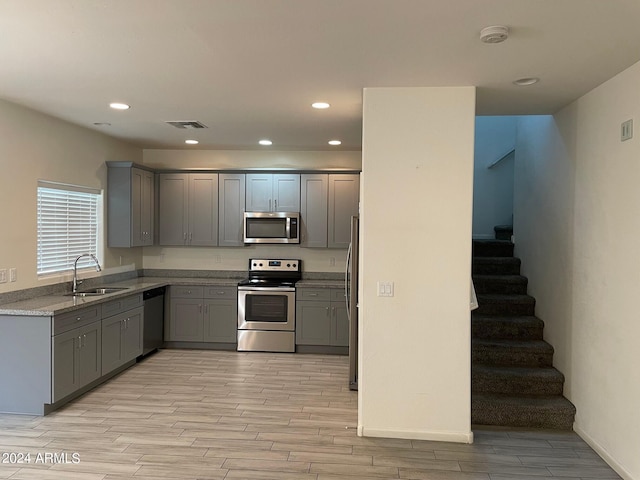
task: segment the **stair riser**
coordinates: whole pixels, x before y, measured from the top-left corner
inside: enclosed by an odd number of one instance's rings
[[[493,377],[473,374],[472,377],[472,392],[477,393],[535,395],[562,395],[563,391],[563,381],[550,381],[546,378],[533,378]]]
[[[535,312],[535,303],[524,303],[504,301],[505,302],[493,302],[489,303],[483,302],[480,298],[478,299],[479,307],[474,312],[480,315],[491,315],[514,316],[533,316]]]
[[[535,351],[533,352],[513,349],[505,350],[498,348],[488,348],[482,347],[472,347],[472,363],[500,366],[544,367],[552,367],[553,352],[541,352]]]
[[[521,325],[505,322],[491,322],[487,321],[479,322],[472,321],[472,337],[481,339],[490,340],[543,340],[543,327],[541,324]]]
[[[483,406],[479,408],[474,406],[472,409],[472,423],[478,425],[494,425],[512,427],[539,428],[566,430],[571,430],[573,425],[574,417],[574,412],[562,410],[546,411],[522,409],[523,410],[507,409],[501,406],[494,408]]]
[[[473,256],[478,257],[512,257],[514,252],[514,245],[508,242],[473,242]]]
[[[474,258],[472,266],[472,275],[518,275],[520,272],[521,263],[519,259],[514,258],[494,259],[490,259]]]
[[[474,279],[474,287],[477,294],[514,294],[523,295],[527,294],[527,282],[525,281],[504,282],[495,280],[480,280]]]

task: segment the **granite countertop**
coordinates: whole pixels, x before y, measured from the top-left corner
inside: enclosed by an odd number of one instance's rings
[[[53,316],[88,306],[106,302],[122,297],[140,293],[154,288],[172,285],[195,285],[236,286],[240,278],[209,278],[187,277],[140,277],[132,279],[111,283],[98,286],[119,287],[126,287],[128,289],[103,295],[80,297],[62,294],[45,295],[10,303],[0,305],[0,315],[27,316]]]

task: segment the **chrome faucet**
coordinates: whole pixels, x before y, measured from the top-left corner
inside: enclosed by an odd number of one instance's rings
[[[77,264],[80,259],[87,256],[92,258],[96,265],[96,271],[101,271],[101,267],[98,260],[95,255],[88,253],[79,255],[75,260],[74,266],[72,293],[77,293],[77,287],[83,282],[77,279]]]

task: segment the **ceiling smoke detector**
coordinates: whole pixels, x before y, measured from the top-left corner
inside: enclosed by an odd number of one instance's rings
[[[480,40],[484,43],[492,44],[504,42],[508,38],[509,32],[508,26],[489,26],[482,29],[480,33]]]

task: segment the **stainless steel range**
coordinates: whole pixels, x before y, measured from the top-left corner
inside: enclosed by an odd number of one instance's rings
[[[301,259],[250,259],[248,278],[238,283],[238,351],[295,352],[295,283],[301,279]]]

